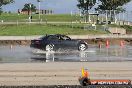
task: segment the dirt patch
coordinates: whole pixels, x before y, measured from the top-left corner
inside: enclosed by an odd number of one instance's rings
[[[128,44],[132,44],[132,39],[82,39],[89,44],[106,44],[106,40],[107,42],[108,40],[109,44],[114,45],[120,45],[121,43]]]
[[[27,40],[0,40],[0,45],[30,45],[31,43],[31,41]]]
[[[89,85],[85,87],[84,86],[76,85],[54,85],[40,86],[36,86],[30,85],[32,86],[0,86],[2,88],[131,88],[132,86],[132,85]]]

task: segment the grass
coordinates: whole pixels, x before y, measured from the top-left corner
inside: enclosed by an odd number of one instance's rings
[[[82,30],[85,28],[83,28],[85,24],[75,23],[77,24],[72,24],[71,22],[74,21],[78,21],[82,18],[80,16],[72,15],[72,16],[69,14],[59,14],[55,15],[41,15],[41,17],[42,21],[46,21],[51,22],[49,21],[56,22],[70,22],[69,24],[42,24],[44,25],[40,24],[20,24],[16,25],[18,24],[10,25],[3,25],[5,24],[0,25],[0,35],[10,35],[8,36],[13,35],[35,35],[52,34],[73,34],[77,35],[86,34],[100,34],[105,33],[107,32],[96,30]],[[14,13],[12,14],[11,14],[4,13],[0,15],[0,20],[3,20],[5,22],[28,22],[28,19],[29,15],[25,15],[21,14],[19,15]],[[34,21],[38,22],[39,20],[38,19],[39,15],[37,14],[32,14],[33,18],[33,22]]]
[[[125,26],[121,26],[121,27],[126,29],[130,31],[132,31],[132,26],[124,25]]]
[[[43,21],[53,21],[58,22],[56,21],[68,22],[75,21],[80,19],[80,16],[74,16],[76,15],[71,16],[70,14],[58,14],[56,15],[41,15],[42,22]],[[15,21],[15,22],[18,21],[23,22],[28,21],[29,15],[20,14],[20,15],[14,13],[12,14],[6,14],[4,13],[0,15],[0,20],[3,20],[4,22]],[[39,21],[39,15],[37,14],[33,14],[32,13],[33,21]]]
[[[2,24],[1,26],[0,24],[0,35],[10,35],[8,36],[13,35],[35,35],[52,34],[72,34],[77,35],[94,34],[104,34],[108,32],[103,31],[104,29],[102,25],[97,25],[97,30],[93,30],[93,27],[89,26],[91,24],[87,24],[79,23],[73,24],[70,22],[74,21],[74,22],[76,21],[80,21],[80,19],[83,19],[78,15],[79,16],[73,15],[72,16],[69,14],[58,14],[56,15],[41,15],[41,17],[42,21],[46,21],[51,22],[49,21],[56,22],[68,22],[70,23],[64,24],[57,24],[59,23],[55,24],[56,23],[52,24],[22,24],[6,25]],[[28,22],[28,19],[29,15],[25,15],[21,14],[20,15],[13,13],[14,14],[10,14],[2,13],[4,14],[0,15],[0,20],[3,20],[5,22],[17,22],[18,20],[18,24],[20,22]],[[126,29],[131,32],[132,31],[132,27],[130,26],[120,26],[113,24],[115,25],[109,25],[109,27],[121,27]],[[34,14],[32,15],[33,17],[33,21],[37,21],[37,22],[39,21],[38,18],[39,17],[38,14]],[[84,29],[83,31],[84,27],[85,26],[89,28],[85,30]],[[96,21],[96,18],[95,19]]]
[[[79,27],[73,26],[69,26],[71,25],[67,26],[59,25],[60,26],[48,24],[47,25],[37,24],[22,24],[24,25],[20,24],[22,25],[0,25],[1,26],[0,29],[0,35],[3,36],[3,35],[6,36],[6,35],[9,36],[13,36],[22,35],[20,36],[29,35],[37,35],[52,34],[59,34],[74,35],[79,35],[94,34],[104,34],[107,32],[96,30],[84,30]]]

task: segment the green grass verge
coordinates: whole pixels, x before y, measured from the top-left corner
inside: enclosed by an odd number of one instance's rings
[[[54,14],[56,15],[41,15],[42,22],[43,21],[52,21],[59,22],[57,21],[69,22],[73,21],[80,20],[80,16],[74,16],[76,15],[71,16],[70,14],[56,14],[58,15]],[[7,22],[12,21],[10,22],[15,21],[23,22],[28,21],[29,15],[20,14],[20,15],[14,13],[12,14],[6,14],[4,13],[0,15],[0,20],[4,20],[2,21]],[[37,14],[32,14],[33,20],[34,21],[39,21],[39,15]]]
[[[121,27],[126,29],[130,31],[132,31],[132,26],[124,25],[125,26],[121,26]]]
[[[69,25],[65,26],[66,25],[60,25],[46,24],[48,25],[44,24],[46,25],[38,24],[25,24],[21,25],[0,25],[0,35],[3,36],[9,36],[14,35],[12,36],[23,35],[37,35],[52,34],[59,34],[74,35],[79,35],[94,34],[103,34],[107,33],[105,31],[95,30],[85,30],[80,27],[79,27],[75,25],[76,26],[72,25],[74,26]]]

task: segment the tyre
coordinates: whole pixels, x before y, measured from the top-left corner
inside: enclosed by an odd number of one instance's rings
[[[81,85],[81,86],[85,86],[90,85],[89,82],[90,81],[86,78],[81,78],[79,81]]]
[[[48,44],[47,46],[46,44],[45,50],[48,51],[54,51],[54,45],[52,44]]]
[[[83,43],[81,43],[80,45],[79,43],[78,50],[81,51],[85,51],[87,49],[87,45]]]

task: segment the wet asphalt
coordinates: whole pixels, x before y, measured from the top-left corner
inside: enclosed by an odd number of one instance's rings
[[[85,51],[79,51],[71,49],[70,50],[66,50],[60,49],[56,51],[52,52],[49,52],[37,49],[30,48],[30,46],[21,46],[17,45],[13,46],[7,45],[9,46],[0,46],[0,63],[32,63],[33,62],[37,63],[54,62],[105,62],[126,61],[132,61],[132,46],[128,45],[121,47],[117,45],[113,45],[108,48],[104,47],[99,48],[98,45],[89,45],[89,48]]]

